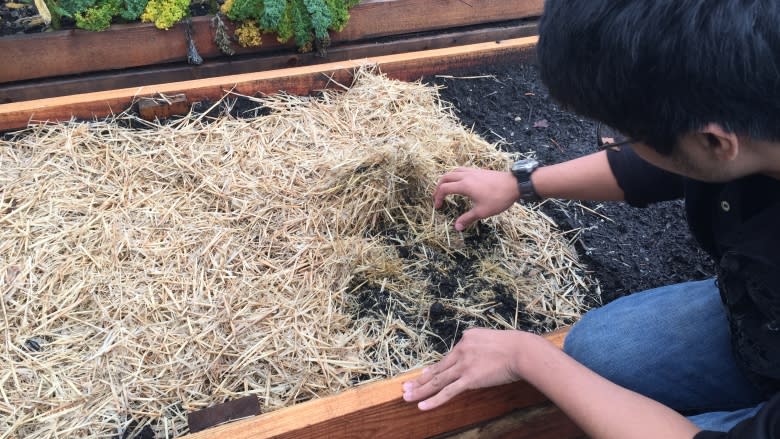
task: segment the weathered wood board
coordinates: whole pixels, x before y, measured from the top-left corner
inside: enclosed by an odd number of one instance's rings
[[[230,92],[252,96],[275,93],[282,91],[293,94],[304,95],[326,87],[333,81],[343,84],[350,84],[353,70],[367,64],[377,65],[389,77],[404,80],[416,80],[424,76],[482,64],[529,61],[534,57],[537,37],[528,37],[502,41],[415,52],[301,67],[147,86],[5,104],[0,105],[0,132],[25,127],[29,122],[62,121],[74,118],[89,119],[119,113],[130,107],[139,97],[146,96],[185,94],[189,103],[205,100],[218,100]]]
[[[0,38],[0,53],[6,61],[0,70],[0,83],[108,70],[112,70],[185,61],[187,52],[183,24],[178,24],[166,32],[148,24],[115,25],[103,32],[71,30],[25,35],[11,36]],[[543,0],[408,0],[365,0],[352,9],[350,21],[344,31],[331,35],[334,46],[348,42],[364,41],[381,37],[510,20],[541,15],[543,8]],[[213,31],[210,26],[211,16],[193,18],[193,37],[200,54],[205,59],[223,56],[213,41]],[[273,52],[285,47],[294,52],[294,43],[280,44],[273,35],[264,35],[262,47],[236,50],[240,54]]]
[[[582,432],[554,406],[550,406],[545,397],[526,382],[520,382],[463,393],[438,409],[426,412],[419,411],[415,404],[404,402],[402,396],[402,383],[419,375],[418,370],[394,378],[357,387],[331,397],[315,400],[280,410],[208,429],[187,437],[193,439],[214,439],[219,438],[246,439],[277,438],[315,439],[324,438],[354,439],[373,438],[425,438],[432,437],[489,438],[494,437],[575,439],[583,436]],[[565,330],[547,335],[548,340],[561,347],[566,334]]]
[[[176,63],[113,71],[96,72],[88,74],[0,84],[0,103],[8,103],[131,87],[137,87],[166,82],[174,82],[287,68],[418,51],[532,36],[537,34],[537,23],[522,21],[495,25],[490,24],[474,28],[439,31],[422,35],[415,34],[384,39],[380,42],[373,41],[345,44],[329,48],[327,60],[313,53],[300,53],[292,51],[231,59],[216,59],[198,66]]]

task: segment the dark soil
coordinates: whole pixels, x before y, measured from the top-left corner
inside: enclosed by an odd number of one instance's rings
[[[576,203],[548,202],[542,206],[543,211],[555,220],[563,230],[581,229],[576,245],[580,256],[597,281],[603,303],[628,294],[659,286],[713,276],[714,270],[711,260],[697,245],[688,230],[682,202],[664,202],[642,209],[633,208],[623,203],[581,203],[600,215],[593,214]],[[449,74],[454,78],[439,76],[427,81],[446,87],[440,91],[442,98],[452,103],[461,121],[492,142],[502,142],[505,150],[513,152],[533,152],[543,164],[553,164],[595,152],[596,139],[594,122],[565,111],[551,100],[533,65],[497,65]]]
[[[353,278],[350,292],[355,298],[358,306],[355,317],[372,316],[382,321],[389,313],[403,320],[407,327],[414,328],[418,333],[429,332],[428,340],[437,352],[446,353],[466,328],[489,325],[491,315],[498,315],[508,322],[513,322],[517,313],[516,328],[538,332],[548,331],[555,328],[545,317],[517,308],[515,294],[501,281],[484,279],[476,274],[478,263],[498,245],[497,232],[483,222],[464,233],[463,249],[447,252],[416,241],[413,234],[402,225],[382,226],[370,236],[383,238],[388,245],[393,246],[408,267],[425,267],[420,273],[406,273],[411,277],[427,280],[426,296],[434,298],[422,311],[420,295],[416,293],[408,297],[394,293],[381,285],[360,276]],[[478,317],[462,315],[458,309],[445,304],[456,298],[473,298],[485,291],[490,291],[493,305]],[[403,338],[404,332],[399,330],[395,334]],[[457,215],[455,208],[446,214]]]
[[[37,15],[37,10],[31,1],[20,1],[13,3],[12,2],[10,8],[7,2],[3,1],[0,4],[0,36],[4,36],[9,35],[25,33],[36,33],[45,30],[45,25],[31,25],[31,18]]]

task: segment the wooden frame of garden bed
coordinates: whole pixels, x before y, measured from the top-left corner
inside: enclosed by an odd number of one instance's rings
[[[397,377],[357,387],[339,394],[211,428],[188,436],[194,439],[231,438],[284,438],[447,437],[460,439],[510,437],[522,439],[575,439],[584,437],[582,431],[539,392],[524,381],[492,388],[469,391],[439,409],[424,413],[401,399],[401,383],[418,375],[418,370]],[[216,100],[232,92],[247,95],[269,94],[281,91],[305,96],[334,82],[349,84],[355,68],[367,63],[376,65],[390,77],[403,80],[416,80],[424,76],[448,73],[477,65],[534,61],[537,36],[514,39],[349,61],[223,77],[101,92],[0,105],[0,131],[25,127],[30,120],[47,121],[100,117],[122,111],[142,97],[148,96],[184,94],[188,104],[200,100]],[[547,338],[560,347],[566,332],[549,334]]]
[[[166,32],[148,24],[115,25],[103,32],[72,30],[4,37],[0,39],[0,52],[8,62],[0,72],[0,84],[42,78],[179,62],[186,61],[187,52],[184,34],[184,25],[180,23]],[[333,48],[345,43],[373,40],[384,37],[540,16],[543,10],[543,0],[365,0],[352,9],[350,21],[343,31],[332,35]],[[193,37],[200,54],[206,60],[224,56],[213,42],[213,31],[210,27],[211,16],[193,18]],[[261,47],[248,49],[238,48],[237,54],[270,53],[284,47],[294,53],[294,43],[281,44],[271,35],[265,35]]]
[[[424,76],[450,72],[477,65],[486,65],[498,63],[527,62],[534,60],[537,37],[521,38],[407,53],[301,67],[188,81],[177,82],[43,99],[0,105],[0,132],[22,128],[32,121],[64,121],[73,117],[83,119],[102,118],[114,113],[121,113],[143,97],[166,96],[184,94],[189,103],[207,100],[215,101],[232,92],[252,96],[273,94],[282,91],[293,94],[306,95],[314,91],[325,88],[331,83],[350,84],[353,69],[366,64],[375,64],[389,77],[402,80],[417,80]]]
[[[518,439],[577,439],[585,437],[583,432],[557,408],[549,403],[544,396],[527,383],[521,382],[465,392],[438,409],[427,412],[419,411],[415,404],[402,401],[402,383],[419,375],[420,369],[389,379],[357,387],[336,395],[311,401],[265,414],[214,427],[186,436],[191,439],[264,439],[268,438],[311,439],[328,438],[351,439],[376,438],[420,438],[483,439],[511,437]],[[545,337],[561,348],[567,331],[557,331]]]
[[[185,63],[176,63],[102,72],[0,84],[0,103],[21,102],[31,100],[132,87],[138,87],[166,82],[175,82],[319,64],[327,61],[332,62],[451,47],[461,45],[520,38],[538,34],[536,21],[516,20],[510,22],[492,23],[484,25],[414,34],[385,38],[380,41],[372,41],[343,44],[329,48],[327,60],[314,53],[300,53],[290,50],[251,56],[214,59],[199,66],[192,66]]]

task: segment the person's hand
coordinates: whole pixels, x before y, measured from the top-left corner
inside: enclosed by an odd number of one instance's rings
[[[424,400],[417,405],[422,410],[428,410],[438,407],[463,391],[509,383],[522,379],[517,372],[516,362],[523,351],[522,345],[524,339],[532,334],[511,330],[493,330],[480,328],[465,331],[461,340],[440,362],[426,368],[417,379],[403,383],[403,399],[409,402]]]
[[[458,218],[455,223],[455,230],[463,231],[476,221],[498,214],[509,208],[520,196],[516,178],[509,172],[504,172],[472,168],[459,168],[441,177],[434,192],[434,205],[437,209],[441,207],[445,198],[449,195],[456,194],[468,197],[472,202],[472,208]]]

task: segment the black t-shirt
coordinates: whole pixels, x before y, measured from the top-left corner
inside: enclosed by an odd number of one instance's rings
[[[761,175],[753,175],[726,183],[706,183],[690,179],[658,169],[637,156],[632,149],[625,148],[607,153],[610,166],[629,204],[640,208],[654,202],[685,198],[687,218],[692,234],[718,265],[721,296],[727,308],[736,363],[768,398],[780,391],[780,180]],[[697,439],[713,437],[744,438],[767,438],[780,439],[777,428],[780,418],[780,405],[775,395],[757,416],[744,422],[726,436],[697,436]]]
[[[728,432],[723,432],[701,431],[693,439],[766,439],[770,438],[775,439],[780,438],[780,393],[765,404],[754,417],[745,420],[741,422]]]

